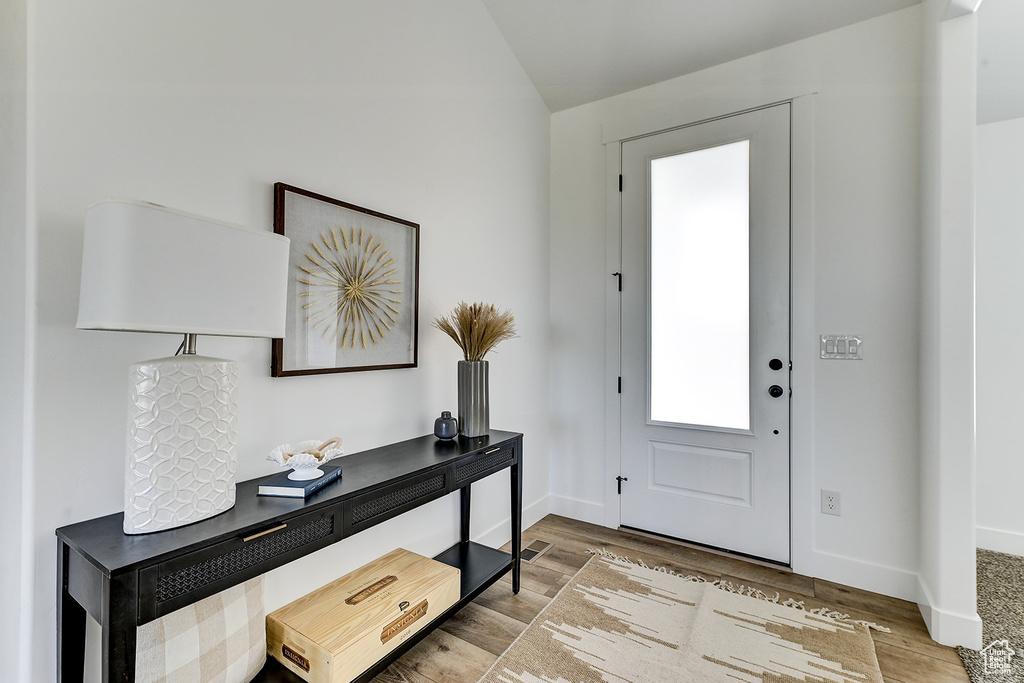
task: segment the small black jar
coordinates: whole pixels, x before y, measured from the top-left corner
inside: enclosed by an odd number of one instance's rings
[[[437,438],[445,440],[453,439],[458,433],[458,427],[457,420],[453,418],[450,411],[443,411],[440,416],[435,420],[434,427],[434,434]]]

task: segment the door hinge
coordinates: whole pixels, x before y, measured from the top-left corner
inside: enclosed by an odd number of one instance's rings
[[[623,178],[622,174],[619,174],[618,182],[619,186],[619,192],[621,193],[623,190]]]
[[[622,379],[620,375],[618,378],[618,393],[621,394],[622,392]]]
[[[617,278],[617,283],[619,293],[620,292],[622,292],[622,273],[620,272],[615,272],[612,276]]]
[[[622,481],[628,481],[628,477],[616,476],[617,484],[617,491],[620,496],[622,492]]]

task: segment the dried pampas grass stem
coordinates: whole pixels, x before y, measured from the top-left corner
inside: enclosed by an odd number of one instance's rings
[[[462,349],[466,361],[482,361],[484,356],[502,341],[517,337],[513,315],[508,309],[502,310],[493,305],[481,303],[468,304],[461,301],[450,314],[437,317],[433,322],[433,326],[451,337]]]

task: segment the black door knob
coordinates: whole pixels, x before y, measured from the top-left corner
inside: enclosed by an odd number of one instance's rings
[[[772,358],[769,363],[769,368],[774,371],[782,370],[783,366],[783,362],[777,358]]]
[[[785,391],[781,386],[777,385],[772,385],[768,391],[769,395],[774,398],[778,398],[784,395]]]

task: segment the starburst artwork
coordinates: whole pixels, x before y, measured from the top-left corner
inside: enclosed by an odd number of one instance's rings
[[[274,340],[271,372],[274,377],[325,373],[417,367],[419,226],[414,223],[277,182],[275,186],[275,230],[290,239],[287,319],[284,339]]]
[[[382,242],[359,227],[332,229],[310,244],[310,250],[305,253],[305,263],[298,266],[303,275],[299,277],[299,283],[308,286],[308,291],[300,292],[299,296],[308,299],[302,306],[313,329],[319,331],[322,338],[329,338],[342,347],[354,347],[358,344],[363,348],[381,341],[396,322],[400,312],[402,290],[395,259]]]

